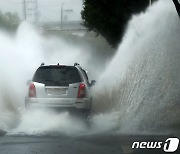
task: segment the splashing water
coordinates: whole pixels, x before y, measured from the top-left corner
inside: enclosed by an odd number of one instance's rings
[[[179,118],[180,112],[179,105],[180,99],[179,95],[180,89],[180,73],[178,69],[180,65],[180,52],[179,47],[180,33],[180,22],[171,1],[167,1],[161,0],[148,9],[145,13],[133,17],[128,26],[127,31],[122,43],[120,45],[118,51],[113,60],[101,78],[102,83],[100,83],[95,93],[98,93],[94,105],[95,110],[102,109],[106,111],[115,108],[119,113],[119,121],[117,125],[119,132],[128,133],[170,133],[179,131]]]
[[[91,71],[94,69],[93,59],[95,59],[93,56],[95,50],[91,51],[85,47],[87,47],[86,43],[81,46],[73,44],[69,45],[68,40],[56,37],[44,37],[37,33],[36,29],[32,26],[27,23],[22,23],[19,28],[16,35],[13,37],[4,33],[0,31],[0,38],[1,42],[0,51],[1,56],[0,67],[2,74],[0,77],[0,130],[4,130],[9,132],[9,134],[26,134],[33,135],[44,134],[47,132],[54,132],[67,134],[72,135],[77,133],[74,132],[79,132],[83,133],[86,127],[83,121],[82,121],[77,118],[72,118],[68,113],[64,113],[60,114],[49,111],[40,110],[36,111],[24,111],[24,101],[27,90],[26,81],[32,78],[35,71],[42,61],[48,64],[60,63],[69,65],[73,65],[74,62],[78,62],[84,67]],[[97,72],[101,72],[102,66],[97,67],[92,76],[96,76]],[[89,66],[89,61],[91,61],[93,65]],[[99,59],[102,63],[105,60]],[[96,58],[100,55],[96,54]]]
[[[0,67],[2,74],[0,78],[0,129],[6,130],[10,132],[9,134],[43,134],[47,132],[57,132],[69,135],[78,135],[105,132],[115,128],[120,133],[157,133],[161,132],[166,133],[179,132],[179,118],[180,113],[179,104],[180,98],[179,94],[180,90],[180,74],[179,70],[180,62],[180,52],[179,47],[180,33],[180,22],[173,5],[171,1],[160,0],[152,6],[144,13],[132,17],[129,23],[123,40],[118,49],[116,54],[106,69],[103,74],[101,72],[103,68],[97,67],[96,74],[102,74],[99,78],[97,86],[94,87],[93,112],[98,114],[91,117],[92,126],[90,130],[87,127],[81,120],[72,117],[67,113],[56,113],[48,111],[30,111],[24,113],[23,109],[24,99],[27,87],[25,85],[26,80],[30,78],[42,60],[48,63],[53,63],[59,61],[66,64],[72,64],[75,60],[88,67],[90,62],[101,65],[97,59],[93,61],[93,56],[89,50],[85,52],[83,47],[79,47],[72,45],[62,39],[46,38],[40,36],[34,31],[32,27],[25,23],[20,26],[18,31],[16,37],[12,38],[0,32],[0,38],[1,42],[0,51],[1,56]],[[90,66],[92,71],[95,67]],[[84,59],[80,58],[82,54]]]

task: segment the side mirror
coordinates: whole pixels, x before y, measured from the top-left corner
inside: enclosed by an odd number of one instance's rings
[[[31,82],[31,80],[27,80],[26,84],[29,85]]]
[[[92,80],[90,85],[93,86],[95,85],[96,81],[94,80]]]

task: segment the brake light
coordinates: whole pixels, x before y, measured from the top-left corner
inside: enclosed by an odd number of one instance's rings
[[[34,83],[31,83],[29,87],[29,97],[36,97],[36,89]]]
[[[78,96],[76,97],[80,98],[84,98],[86,95],[86,89],[85,84],[80,84],[79,87],[78,92]]]

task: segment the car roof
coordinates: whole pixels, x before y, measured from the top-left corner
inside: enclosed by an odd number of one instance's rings
[[[75,63],[73,64],[75,65],[68,65],[57,63],[59,64],[52,64],[46,65],[43,63],[42,62],[39,68],[48,67],[74,67],[80,70],[85,70],[79,65],[81,64]]]
[[[79,66],[81,69],[80,64],[76,63],[73,64],[75,65],[69,65],[57,63],[58,64],[53,64],[45,65],[45,63],[41,63],[40,67],[45,66],[68,66],[66,67],[71,66],[71,67],[74,66],[74,67]]]

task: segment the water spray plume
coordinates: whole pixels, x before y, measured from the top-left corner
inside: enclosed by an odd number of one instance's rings
[[[164,133],[176,131],[178,130],[179,117],[180,113],[178,106],[180,87],[179,83],[180,81],[180,73],[178,69],[180,65],[179,59],[180,59],[179,43],[180,35],[180,23],[173,7],[174,7],[171,1],[167,1],[161,0],[156,3],[144,13],[132,17],[132,19],[129,23],[124,37],[114,58],[104,73],[100,78],[99,84],[95,92],[94,109],[95,111],[109,112],[110,109],[119,112],[119,121],[117,125],[119,132],[134,133]]]

